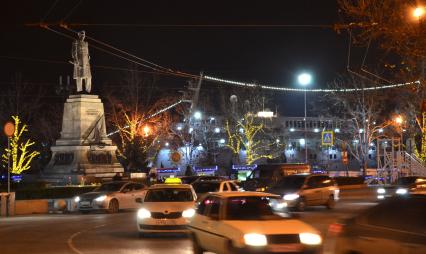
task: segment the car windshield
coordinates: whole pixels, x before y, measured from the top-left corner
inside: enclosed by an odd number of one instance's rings
[[[196,193],[200,193],[215,192],[219,191],[220,187],[220,182],[197,182],[193,184],[193,187]]]
[[[186,189],[180,188],[182,189],[172,188],[165,188],[163,189],[156,189],[148,190],[144,202],[190,202],[194,200],[193,197],[192,193],[190,189]]]
[[[108,192],[112,192],[119,191],[122,187],[122,186],[126,184],[126,182],[113,182],[111,183],[107,183],[103,184],[94,190],[94,191],[98,191],[102,192],[103,191]]]
[[[306,178],[306,176],[300,176],[293,175],[295,176],[288,176],[284,177],[277,182],[273,187],[279,188],[294,189],[298,189],[302,187]]]
[[[277,207],[281,200],[277,198],[264,196],[248,196],[244,197],[232,197],[228,198],[226,210],[226,220],[279,220],[290,217],[290,215],[286,213],[279,213],[275,211],[274,207]]]

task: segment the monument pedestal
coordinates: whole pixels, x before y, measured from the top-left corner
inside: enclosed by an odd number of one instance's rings
[[[103,104],[97,95],[92,95],[82,94],[80,95],[70,95],[65,103],[63,117],[61,136],[51,148],[52,156],[51,160],[45,169],[43,175],[44,179],[51,182],[64,183],[81,183],[83,176],[87,179],[100,178],[112,178],[115,174],[124,172],[121,164],[117,161],[116,154],[117,147],[113,145],[111,140],[106,136],[106,130]]]

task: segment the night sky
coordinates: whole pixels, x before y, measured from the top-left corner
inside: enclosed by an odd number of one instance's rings
[[[339,74],[344,73],[346,67],[347,47],[347,33],[338,34],[330,28],[322,28],[317,25],[332,25],[339,22],[337,2],[332,0],[228,1],[149,1],[47,0],[45,1],[10,1],[2,6],[0,42],[1,87],[10,82],[16,72],[20,72],[25,80],[37,83],[57,83],[59,75],[72,75],[72,65],[67,63],[71,58],[70,54],[72,41],[68,38],[38,27],[24,26],[29,23],[46,22],[58,22],[65,18],[65,23],[111,24],[71,27],[76,30],[85,30],[88,35],[123,50],[163,66],[182,71],[197,74],[201,71],[208,75],[229,79],[290,87],[296,87],[296,75],[303,70],[311,71],[315,76],[314,87],[324,87]],[[273,95],[273,104],[277,104],[281,113],[288,115],[303,115],[303,94],[292,93]],[[94,87],[94,93],[98,93],[105,83],[121,79],[124,75],[120,71],[92,68]],[[130,63],[92,48],[91,53],[91,64],[121,68],[128,68]],[[158,85],[167,89],[182,87],[186,84],[186,80],[181,78],[163,78],[158,81]],[[217,88],[217,84],[205,82],[202,89]],[[278,27],[273,25],[315,25],[311,27],[290,26],[286,27]],[[68,32],[60,27],[51,27],[62,32]],[[34,61],[30,60],[48,60],[52,62]],[[18,60],[12,58],[23,58]]]

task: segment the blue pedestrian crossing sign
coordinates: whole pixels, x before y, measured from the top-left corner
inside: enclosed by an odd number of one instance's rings
[[[325,146],[333,146],[334,144],[334,132],[332,131],[323,131],[322,134],[322,145]]]

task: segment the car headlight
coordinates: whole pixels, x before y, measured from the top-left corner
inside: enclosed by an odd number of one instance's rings
[[[100,202],[104,201],[107,197],[106,195],[101,195],[103,196],[100,196],[94,199],[96,202]]]
[[[295,200],[299,198],[299,195],[297,194],[287,194],[283,196],[283,199],[289,201]]]
[[[77,203],[81,200],[79,196],[77,196],[74,198],[74,202]]]
[[[183,210],[182,216],[186,218],[190,218],[194,216],[195,214],[195,210],[193,209],[188,209],[184,211]]]
[[[300,242],[307,245],[318,245],[322,243],[322,240],[320,235],[312,233],[301,233],[299,234]]]
[[[143,208],[141,209],[139,209],[137,215],[137,216],[139,219],[143,219],[150,218],[151,216],[150,210],[149,212],[147,209]]]
[[[267,239],[265,235],[261,234],[253,233],[249,233],[251,234],[245,234],[244,237],[244,241],[246,245],[255,246],[266,246],[267,244]]]
[[[378,188],[377,191],[378,194],[385,194],[386,192],[387,191],[383,188]]]
[[[396,194],[403,195],[407,194],[408,190],[407,192],[407,189],[403,188],[399,188],[396,190]]]

